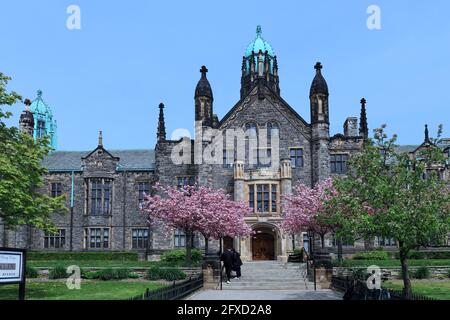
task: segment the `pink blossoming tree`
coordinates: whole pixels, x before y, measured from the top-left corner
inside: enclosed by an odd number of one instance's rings
[[[282,223],[282,228],[287,232],[294,234],[307,230],[311,230],[321,236],[321,244],[324,248],[324,240],[325,234],[333,230],[333,226],[328,223],[322,222],[322,219],[318,219],[319,215],[327,212],[327,203],[336,195],[336,191],[333,186],[333,180],[330,178],[317,183],[313,189],[303,184],[299,184],[293,188],[293,194],[283,196],[282,206],[283,208],[284,219]]]
[[[161,222],[165,225],[166,231],[172,232],[173,229],[183,230],[186,235],[186,258],[188,262],[191,260],[192,236],[195,232],[201,233],[205,238],[205,250],[207,251],[208,239],[220,239],[225,236],[245,236],[250,234],[250,229],[244,221],[244,216],[251,212],[250,208],[243,203],[232,201],[226,193],[220,189],[214,189],[202,186],[185,186],[181,188],[173,187],[163,187],[158,185],[154,187],[163,195],[146,196],[141,207],[142,212],[148,215],[149,222]]]

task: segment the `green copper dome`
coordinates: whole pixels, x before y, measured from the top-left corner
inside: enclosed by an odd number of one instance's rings
[[[248,46],[245,53],[245,57],[250,57],[253,51],[256,54],[261,50],[264,54],[266,50],[270,56],[274,56],[274,53],[272,48],[270,44],[262,38],[262,30],[261,26],[257,26],[256,37],[254,41],[248,45]]]
[[[50,140],[50,145],[53,149],[57,149],[57,125],[56,120],[53,119],[53,115],[50,106],[46,104],[42,98],[42,91],[38,89],[37,94],[37,99],[33,100],[30,106],[30,111],[33,115],[34,119],[34,138],[37,139],[43,136],[49,136]]]

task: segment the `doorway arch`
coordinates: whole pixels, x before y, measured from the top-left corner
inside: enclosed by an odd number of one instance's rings
[[[257,225],[253,227],[254,233],[251,240],[252,260],[256,261],[261,260],[276,260],[276,243],[277,235],[275,227],[267,225]]]

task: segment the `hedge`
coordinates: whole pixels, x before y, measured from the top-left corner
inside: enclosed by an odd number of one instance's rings
[[[177,264],[182,263],[186,261],[186,250],[184,249],[177,249],[175,250],[171,250],[167,251],[162,254],[161,259],[164,263],[165,262],[172,264]],[[200,250],[198,249],[192,249],[192,262],[194,263],[198,262],[202,260],[202,254]]]
[[[85,269],[81,269],[81,277],[85,279],[98,279],[107,281],[108,280],[118,280],[132,278],[139,278],[138,274],[130,271],[130,269],[124,268],[118,269],[106,268],[108,269],[104,269],[96,271],[86,271]]]
[[[411,260],[420,259],[450,259],[450,251],[432,251],[428,252],[422,251],[410,251],[408,254],[408,259],[413,259]],[[395,255],[395,259],[399,259],[399,254],[398,251]]]
[[[373,250],[371,251],[355,253],[352,257],[353,260],[388,260],[389,256],[388,252],[381,250]]]
[[[185,279],[187,276],[184,272],[177,268],[167,268],[151,267],[147,272],[145,276],[146,280],[160,280],[162,279],[170,281],[181,280]]]
[[[108,261],[112,260],[133,261],[138,261],[138,252],[40,252],[32,251],[27,253],[27,259],[37,261],[60,260],[74,260],[79,261],[102,260]]]

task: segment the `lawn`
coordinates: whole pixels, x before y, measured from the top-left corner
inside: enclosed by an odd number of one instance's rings
[[[26,286],[26,299],[29,300],[124,300],[140,294],[144,293],[147,288],[151,289],[156,289],[165,285],[161,284],[146,281],[97,281],[85,280],[83,279],[81,283],[81,289],[77,290],[76,289],[70,290],[67,287],[65,281],[40,281],[28,280]],[[17,299],[18,291],[18,285],[5,285],[0,287],[0,300],[12,300]]]
[[[442,300],[450,300],[450,280],[422,280],[415,279],[411,280],[414,293],[430,297],[435,299]],[[402,280],[392,280],[386,281],[382,286],[388,288],[395,290],[403,290],[403,284]]]
[[[385,260],[354,260],[344,259],[343,262],[343,267],[367,267],[372,265],[376,265],[382,267],[401,267],[400,260],[393,259]],[[412,267],[419,266],[450,266],[450,259],[419,259],[415,260],[413,259],[408,260],[408,265]],[[334,265],[337,266],[337,261],[333,261]]]

